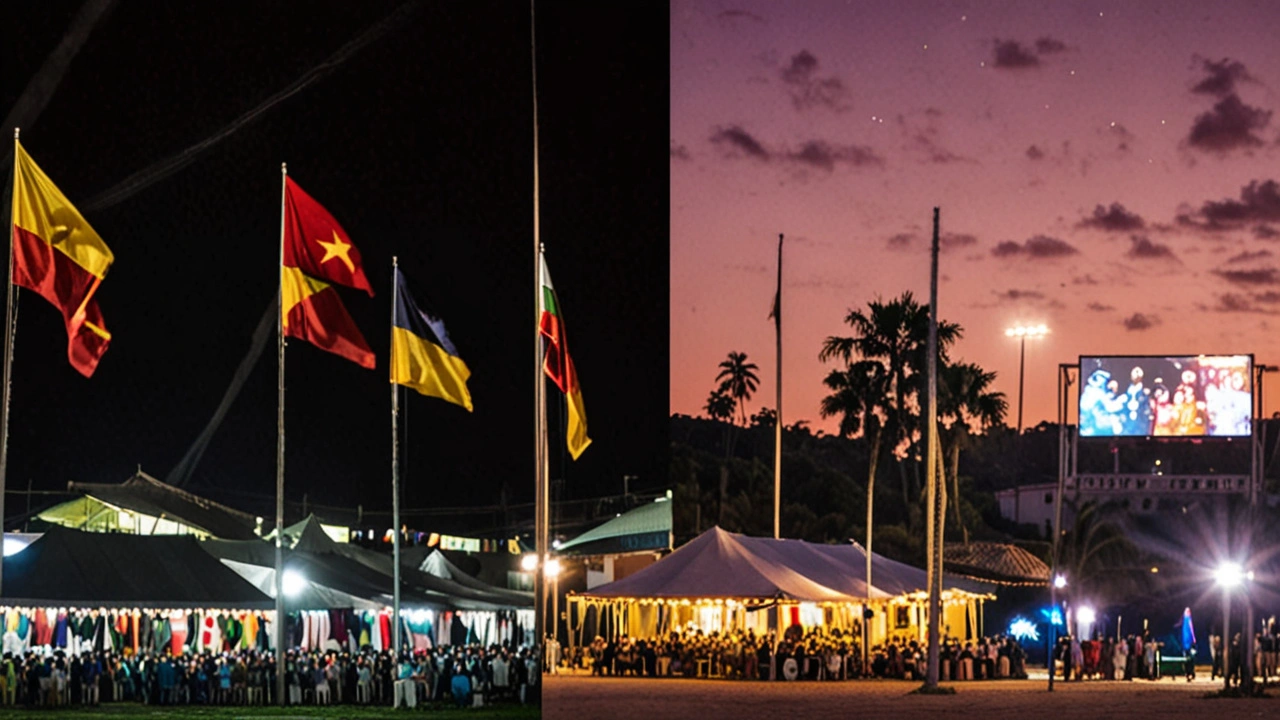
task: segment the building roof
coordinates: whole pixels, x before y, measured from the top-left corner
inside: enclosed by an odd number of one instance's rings
[[[119,484],[69,482],[68,491],[82,494],[116,507],[160,518],[168,519],[199,530],[215,538],[239,540],[255,539],[256,517],[165,483],[139,470],[134,476]]]
[[[944,551],[944,562],[947,569],[957,573],[1004,585],[1027,585],[1044,586],[1049,582],[1050,567],[1030,552],[1015,545],[991,542],[972,542],[967,544],[948,544]]]
[[[671,550],[672,504],[668,498],[660,498],[654,502],[646,503],[615,517],[560,545],[556,550],[557,554],[577,556],[665,550]]]
[[[0,602],[12,605],[98,607],[271,609],[275,602],[201,549],[198,541],[191,535],[145,536],[117,533],[91,533],[54,525],[22,551],[3,560],[3,591]]]

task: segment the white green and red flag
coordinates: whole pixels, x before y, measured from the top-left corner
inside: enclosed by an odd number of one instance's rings
[[[541,256],[540,271],[541,277],[540,332],[547,342],[543,366],[545,374],[566,394],[568,413],[566,438],[569,451],[573,459],[577,459],[592,441],[588,438],[583,399],[577,375],[568,350],[563,320],[544,256]]]

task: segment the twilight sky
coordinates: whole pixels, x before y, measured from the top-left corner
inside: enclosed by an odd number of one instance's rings
[[[965,328],[952,356],[999,372],[996,389],[1008,393],[1011,425],[1016,421],[1018,346],[1003,330],[1018,323],[1047,324],[1052,335],[1027,344],[1025,425],[1055,417],[1055,367],[1082,354],[1255,354],[1258,362],[1280,365],[1280,123],[1271,120],[1280,103],[1280,46],[1275,42],[1280,6],[1270,2],[947,2],[915,0],[793,3],[673,0],[671,22],[671,412],[699,415],[726,353],[744,350],[760,367],[761,385],[748,411],[776,404],[772,300],[778,232],[784,233],[784,423],[805,419],[830,432],[836,424],[817,415],[827,366],[816,359],[824,337],[848,334],[847,310],[909,290],[928,303],[931,208],[941,207],[940,316]],[[1266,413],[1280,408],[1280,387],[1268,392]]]

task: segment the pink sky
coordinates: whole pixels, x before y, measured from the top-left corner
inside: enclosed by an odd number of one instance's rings
[[[1255,354],[1258,363],[1280,364],[1280,260],[1280,192],[1269,181],[1280,177],[1280,126],[1270,115],[1280,104],[1279,5],[1255,2],[800,2],[673,1],[671,35],[671,412],[699,415],[728,351],[744,351],[759,365],[760,387],[748,410],[775,406],[773,302],[777,233],[787,234],[784,268],[784,423],[805,419],[829,432],[837,426],[817,414],[828,366],[816,359],[824,337],[848,334],[847,311],[909,290],[928,303],[931,208],[941,207],[940,316],[965,328],[952,356],[999,373],[996,386],[1010,401],[1009,424],[1016,422],[1018,346],[1003,330],[1017,323],[1046,324],[1052,335],[1027,344],[1025,426],[1055,418],[1056,367],[1083,354]],[[1280,409],[1280,375],[1273,375],[1265,411]]]

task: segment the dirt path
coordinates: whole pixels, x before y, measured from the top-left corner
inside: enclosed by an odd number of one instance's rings
[[[1166,680],[1155,682],[1093,682],[1056,684],[1054,693],[1047,692],[1045,680],[945,683],[958,689],[952,696],[909,695],[919,684],[905,681],[873,681],[776,683],[680,679],[612,678],[561,675],[548,678],[544,687],[543,717],[548,719],[651,720],[662,718],[773,720],[790,717],[921,718],[959,717],[986,720],[1066,720],[1070,718],[1144,720],[1163,720],[1194,715],[1220,720],[1280,716],[1280,691],[1272,690],[1273,699],[1207,699],[1203,696],[1222,687],[1206,678],[1191,683]]]

